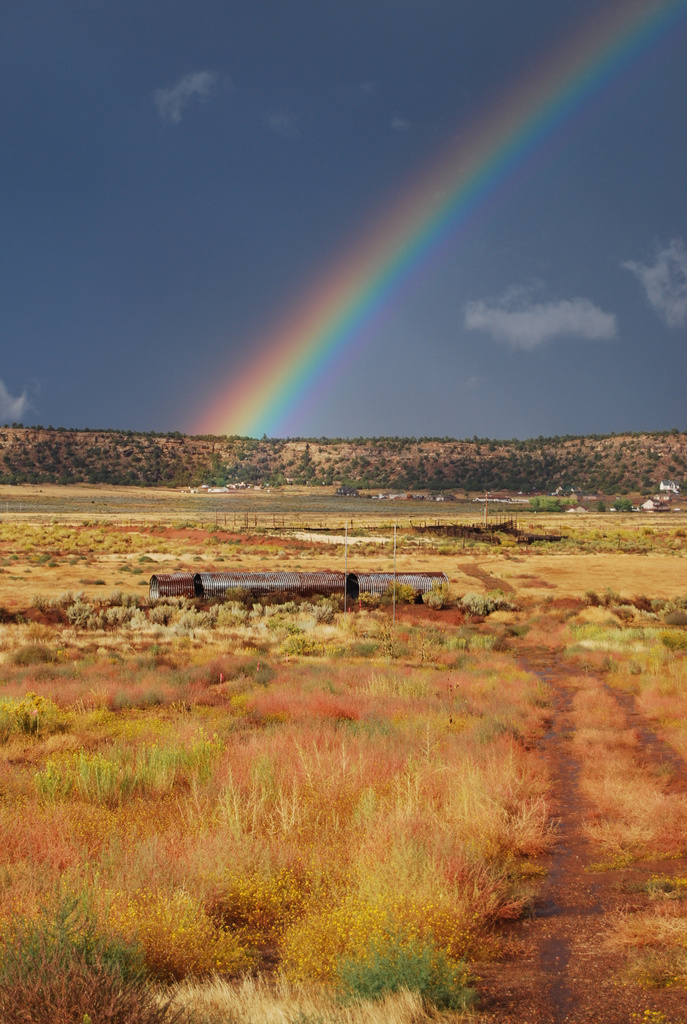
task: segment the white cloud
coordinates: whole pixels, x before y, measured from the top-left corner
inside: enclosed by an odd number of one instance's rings
[[[24,392],[18,397],[11,396],[2,380],[0,380],[0,417],[5,421],[17,421],[21,419],[29,403],[26,392]]]
[[[468,303],[465,309],[465,326],[470,330],[483,330],[489,332],[494,339],[508,343],[512,348],[524,351],[532,351],[557,337],[566,336],[590,340],[603,340],[615,338],[617,331],[616,315],[603,312],[587,299],[579,298],[554,302],[532,302],[530,289],[511,288],[499,299],[491,303],[481,300]]]
[[[410,121],[398,116],[394,116],[391,122],[391,128],[396,131],[403,132],[410,130],[411,125]]]
[[[687,252],[681,239],[674,239],[657,254],[656,261],[651,267],[632,261],[623,262],[623,267],[633,272],[644,287],[649,303],[669,327],[676,328],[684,326],[687,321]]]
[[[153,100],[161,117],[165,120],[174,123],[179,123],[186,108],[195,100],[199,102],[205,102],[217,83],[217,77],[214,72],[205,70],[186,74],[175,84],[166,88],[157,89],[153,93]]]
[[[300,134],[298,123],[298,118],[294,115],[284,112],[272,112],[265,115],[265,123],[269,129],[286,138],[297,138]]]

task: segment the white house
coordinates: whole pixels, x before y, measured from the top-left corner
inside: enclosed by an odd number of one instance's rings
[[[661,480],[659,486],[659,491],[672,493],[676,495],[680,493],[680,487],[678,483],[672,480]]]

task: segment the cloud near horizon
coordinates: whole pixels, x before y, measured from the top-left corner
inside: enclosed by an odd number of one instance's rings
[[[490,303],[483,300],[469,302],[465,308],[465,325],[468,330],[485,330],[496,340],[506,342],[516,351],[533,351],[557,337],[574,337],[586,340],[609,340],[617,337],[617,324],[615,314],[604,312],[587,299],[579,298],[554,302],[531,302],[531,290],[515,287],[508,290],[501,298]]]
[[[14,397],[10,394],[2,380],[0,380],[0,418],[6,421],[16,421],[21,419],[29,404],[28,398],[25,391],[18,397]]]
[[[213,72],[206,70],[184,75],[176,84],[165,88],[156,89],[153,93],[153,100],[162,119],[177,124],[181,121],[185,109],[195,100],[199,102],[206,102],[217,83],[217,75]]]
[[[632,272],[643,286],[650,305],[669,327],[676,328],[684,326],[687,321],[687,252],[681,239],[670,240],[668,245],[658,252],[655,263],[650,267],[633,261],[626,261],[621,265]]]

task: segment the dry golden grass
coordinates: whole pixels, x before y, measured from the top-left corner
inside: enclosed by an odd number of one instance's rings
[[[622,864],[637,858],[674,855],[682,851],[687,823],[687,797],[681,793],[672,793],[667,790],[667,780],[648,770],[636,732],[628,727],[624,712],[610,693],[605,690],[596,677],[581,677],[577,682],[579,689],[575,697],[572,718],[575,728],[573,742],[582,766],[581,784],[594,809],[594,815],[587,825],[587,832],[599,851],[601,863]]]
[[[582,596],[586,590],[595,590],[602,594],[609,588],[626,595],[646,593],[654,596],[673,597],[684,594],[687,589],[685,563],[679,555],[670,555],[665,553],[631,554],[613,552],[605,554],[591,554],[548,551],[544,554],[533,554],[526,556],[526,561],[515,566],[507,562],[499,567],[499,556],[478,560],[490,572],[507,580],[519,594],[540,596],[551,595],[555,597]],[[526,580],[518,578],[519,574],[527,572],[543,579],[554,589],[535,589],[523,587]]]
[[[666,901],[652,909],[637,913],[622,913],[614,915],[609,924],[606,943],[609,947],[629,954],[628,976],[644,987],[666,987],[687,985],[687,903],[682,899],[676,902]]]
[[[247,978],[238,987],[219,980],[201,984],[187,983],[174,990],[174,1003],[201,1015],[211,1024],[291,1024],[295,1021],[316,1021],[320,1024],[423,1024],[432,1022],[466,1021],[465,1013],[427,1012],[419,995],[405,990],[387,996],[379,1001],[364,1001],[346,1006],[322,989],[290,984],[282,980],[276,983],[269,983],[261,979]]]

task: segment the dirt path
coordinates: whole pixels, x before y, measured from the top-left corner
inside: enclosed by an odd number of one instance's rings
[[[494,576],[483,569],[476,563],[459,563],[457,567],[460,572],[478,580],[482,583],[488,591],[500,591],[504,593],[515,593],[515,589],[509,582]]]
[[[626,956],[610,949],[606,940],[616,911],[642,910],[648,903],[648,897],[631,892],[632,883],[642,882],[656,872],[685,873],[684,860],[640,862],[618,871],[591,871],[599,856],[585,833],[585,823],[596,811],[586,800],[580,786],[580,765],[573,742],[574,731],[573,700],[576,691],[570,670],[554,655],[530,651],[522,665],[545,679],[553,688],[553,705],[550,727],[541,744],[550,764],[553,782],[553,818],[559,840],[552,854],[539,860],[547,874],[540,888],[532,917],[503,927],[504,959],[495,964],[478,965],[482,1021],[512,1024],[640,1024],[645,1010],[662,1011],[670,1024],[686,1019],[687,997],[682,989],[645,990],[626,979]],[[640,742],[639,758],[648,768],[664,767],[672,773],[675,785],[686,783],[685,767],[668,746],[656,737],[636,709],[633,698],[604,687],[625,714],[627,725],[635,729]]]
[[[629,725],[635,729],[640,739],[644,755],[649,763],[669,776],[669,792],[687,792],[687,765],[671,746],[657,735],[647,720],[637,708],[634,694],[625,691],[615,690],[611,691],[605,686],[606,692],[611,692],[624,711]]]

